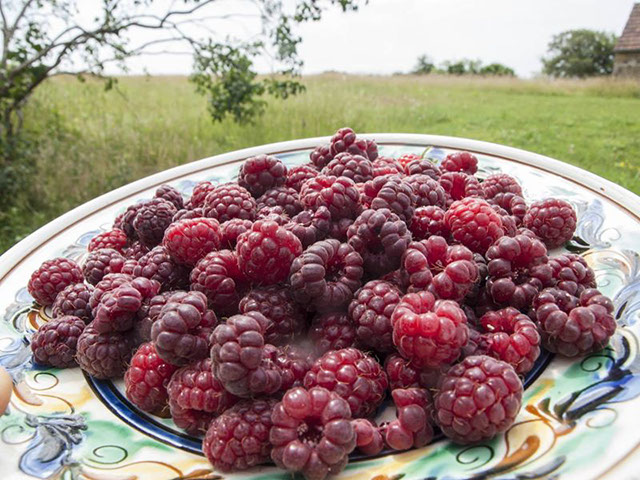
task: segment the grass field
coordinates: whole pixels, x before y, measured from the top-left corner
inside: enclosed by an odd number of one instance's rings
[[[265,114],[255,125],[239,126],[229,122],[213,124],[207,114],[205,99],[195,94],[192,85],[183,77],[125,78],[120,80],[117,91],[105,92],[99,82],[80,83],[70,78],[60,78],[49,82],[39,90],[25,113],[25,130],[37,139],[31,154],[36,164],[37,173],[15,210],[6,216],[0,234],[0,252],[11,246],[20,237],[75,206],[100,194],[136,179],[178,164],[230,150],[277,141],[330,134],[339,127],[348,125],[361,132],[411,132],[460,136],[500,143],[538,152],[582,167],[640,193],[640,84],[602,80],[583,82],[559,82],[439,77],[358,77],[333,74],[305,78],[307,93],[284,102],[271,101]]]

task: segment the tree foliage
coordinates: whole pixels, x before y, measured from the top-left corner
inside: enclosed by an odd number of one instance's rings
[[[583,78],[593,76],[612,74],[613,69],[613,52],[616,41],[616,36],[609,33],[584,29],[566,31],[554,36],[548,46],[548,56],[542,59],[544,73],[556,77],[572,77]]]
[[[453,61],[444,61],[440,66],[436,67],[432,60],[426,55],[422,55],[418,57],[416,65],[410,73],[419,75],[434,73],[444,75],[476,75],[499,76],[515,76],[515,71],[511,68],[499,63],[493,63],[485,65],[479,60],[475,60],[465,59]]]
[[[422,55],[418,57],[416,64],[411,73],[416,75],[429,74],[435,71],[435,65],[430,58],[426,55]]]

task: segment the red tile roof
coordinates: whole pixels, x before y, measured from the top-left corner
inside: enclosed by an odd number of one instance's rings
[[[629,18],[621,36],[619,39],[615,48],[615,52],[634,51],[640,51],[640,3],[636,3],[632,10]]]

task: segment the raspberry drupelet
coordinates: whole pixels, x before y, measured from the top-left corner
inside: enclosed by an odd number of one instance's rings
[[[478,171],[478,159],[474,154],[464,151],[460,151],[448,154],[442,162],[441,165],[442,170],[449,172],[462,172],[472,176]]]
[[[347,177],[351,179],[356,183],[363,183],[373,178],[373,166],[371,161],[360,155],[356,155],[345,152],[336,155],[320,172],[323,175],[341,177]]]
[[[220,226],[217,220],[208,218],[198,218],[196,219],[187,219],[181,220],[170,225],[165,232],[162,243],[173,260],[177,263],[189,266],[193,266],[209,252],[220,249],[221,239],[221,235]]]
[[[293,189],[299,193],[304,182],[308,180],[317,176],[319,172],[314,166],[308,164],[304,164],[288,169],[287,178],[285,184],[285,186]]]
[[[138,210],[132,224],[138,239],[148,248],[152,248],[158,245],[162,240],[165,231],[172,221],[173,217],[177,211],[176,207],[169,201],[159,198],[154,198]]]
[[[406,176],[403,180],[411,186],[415,195],[415,207],[436,206],[444,208],[447,204],[448,197],[441,185],[435,180],[428,176],[421,174]]]
[[[404,166],[404,171],[408,176],[421,175],[425,175],[436,181],[438,180],[442,173],[441,169],[430,160],[428,159],[417,159],[411,161]]]
[[[445,221],[451,232],[453,239],[458,242],[477,253],[484,254],[492,243],[504,235],[504,231],[500,215],[484,200],[477,198],[465,198],[465,199],[455,202],[450,206],[445,215]]]
[[[532,204],[524,217],[523,222],[524,226],[532,231],[550,248],[560,247],[570,240],[575,232],[576,228],[577,218],[576,213],[571,204],[561,199],[549,198]]]
[[[106,248],[92,251],[89,254],[83,265],[83,275],[86,281],[92,285],[96,285],[105,275],[112,273],[120,273],[125,263],[125,257],[115,249]]]
[[[93,287],[82,283],[76,283],[68,286],[57,295],[53,304],[52,309],[53,318],[56,318],[68,315],[78,317],[88,324],[93,318],[90,302],[90,299],[93,291]]]
[[[384,441],[379,427],[369,420],[361,418],[358,418],[351,421],[354,428],[356,436],[356,448],[365,455],[376,455],[381,452],[384,447]]]
[[[445,172],[439,177],[439,182],[447,195],[447,202],[449,205],[454,202],[469,197],[475,197],[482,198],[484,195],[481,185],[477,179],[472,175],[461,172]]]
[[[119,253],[123,254],[128,244],[128,238],[124,231],[117,228],[99,234],[91,239],[88,246],[88,252],[105,248],[116,249]]]
[[[82,370],[96,378],[101,379],[120,377],[125,371],[133,350],[132,340],[127,333],[118,332],[100,333],[91,324],[86,326],[78,338],[77,345],[76,360]]]
[[[298,191],[292,188],[284,186],[280,186],[269,190],[257,199],[258,209],[265,207],[281,207],[288,217],[292,217],[299,213],[304,209],[300,200]]]
[[[331,228],[331,215],[329,211],[326,207],[321,207],[314,211],[305,210],[294,216],[284,227],[299,238],[304,249],[316,242],[325,239]]]
[[[434,435],[433,428],[431,422],[433,402],[427,389],[413,387],[404,389],[396,389],[391,392],[396,409],[397,418],[382,427],[384,439],[387,445],[391,448],[399,451],[422,447],[430,443]]]
[[[445,221],[445,210],[437,206],[427,206],[416,209],[410,225],[410,229],[414,240],[423,240],[432,235],[440,236],[445,238],[449,237],[450,233],[449,227]]]
[[[418,387],[427,389],[436,387],[440,373],[440,369],[423,369],[415,368],[412,363],[397,353],[393,353],[385,359],[384,368],[388,378],[390,390],[411,388],[412,387]]]
[[[376,209],[387,208],[400,217],[400,219],[408,223],[411,219],[415,210],[416,196],[411,185],[406,182],[399,176],[395,175],[385,176],[377,177],[370,181],[365,183],[363,187],[362,202],[365,208]]]
[[[213,218],[222,223],[235,218],[250,220],[254,220],[257,209],[257,203],[248,190],[239,185],[232,183],[226,183],[218,186],[208,193],[205,199],[203,206],[204,212],[206,217]]]
[[[371,161],[375,160],[378,156],[378,150],[375,141],[371,140],[359,139],[356,134],[351,128],[346,127],[338,130],[333,136],[330,141],[330,153],[333,159],[339,154],[343,152],[347,152],[356,155],[362,156]]]
[[[69,285],[77,284],[83,282],[83,275],[79,266],[74,261],[61,257],[46,261],[36,270],[32,273],[27,286],[28,291],[38,304],[44,306],[53,305],[57,295]]]
[[[84,321],[77,317],[71,316],[62,316],[41,325],[31,338],[30,346],[34,359],[38,364],[60,368],[65,368],[72,367],[77,365],[75,358],[78,340],[85,327]]]
[[[131,274],[135,277],[144,277],[159,282],[163,291],[174,290],[188,287],[188,278],[189,272],[187,267],[178,264],[172,259],[167,249],[163,246],[159,245],[140,258],[137,263],[133,267]]]
[[[557,288],[566,291],[572,295],[579,296],[584,289],[596,287],[595,273],[589,266],[583,257],[575,254],[568,253],[555,257],[549,259],[549,265],[552,270],[552,276]]]
[[[482,187],[485,198],[490,199],[494,198],[498,193],[510,193],[522,197],[523,193],[522,189],[517,180],[513,177],[504,173],[496,173],[488,176],[482,183]]]
[[[234,250],[239,236],[251,228],[253,221],[249,220],[236,218],[236,219],[229,220],[221,224],[221,248]]]
[[[354,346],[356,339],[356,325],[346,313],[341,312],[330,312],[316,315],[312,321],[308,333],[308,338],[312,342],[314,352],[319,356],[333,350],[337,350]]]
[[[246,188],[256,199],[269,190],[284,185],[287,177],[287,167],[276,157],[269,155],[260,155],[246,159],[241,166],[238,175],[238,184],[242,187]]]
[[[306,209],[316,210],[321,207],[326,207],[329,211],[334,221],[344,218],[354,219],[361,212],[360,195],[359,191],[352,179],[345,177],[339,177],[323,175],[322,174],[306,181],[302,186],[300,193],[300,198],[303,205]]]
[[[189,201],[191,209],[199,208],[204,206],[206,197],[217,187],[209,181],[202,181],[195,185],[191,197]]]

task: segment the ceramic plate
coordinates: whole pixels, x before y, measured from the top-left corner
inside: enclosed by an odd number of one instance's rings
[[[464,139],[418,135],[373,134],[385,156],[422,152],[430,147],[429,156],[440,160],[452,149],[467,149],[479,155],[481,177],[500,170],[515,176],[524,187],[528,202],[550,196],[561,197],[575,205],[579,221],[576,236],[568,248],[583,255],[597,273],[598,287],[613,299],[619,329],[607,348],[593,355],[572,360],[543,355],[527,378],[523,406],[515,424],[505,433],[489,442],[471,446],[458,446],[440,438],[424,448],[399,454],[385,454],[372,458],[353,458],[340,479],[528,479],[541,478],[584,479],[601,477],[620,478],[634,475],[639,464],[640,416],[640,358],[638,354],[640,295],[640,199],[628,191],[584,171],[548,158],[507,147]],[[44,478],[78,479],[199,479],[222,478],[199,453],[200,439],[186,435],[169,421],[142,413],[125,399],[121,382],[97,381],[84,375],[79,369],[45,369],[32,364],[29,343],[30,336],[48,317],[49,311],[35,309],[25,287],[31,272],[47,259],[62,255],[80,261],[92,236],[110,228],[115,216],[133,202],[151,197],[158,185],[168,182],[187,196],[198,181],[226,182],[234,179],[243,158],[262,153],[277,154],[289,167],[307,162],[310,149],[328,139],[318,138],[263,146],[214,157],[171,169],[115,190],[68,213],[34,233],[0,258],[0,364],[10,372],[15,386],[9,410],[0,418],[0,471],[2,479]],[[267,466],[223,478],[270,479],[291,477],[286,472]]]

